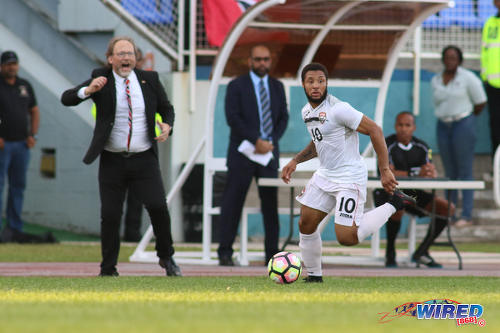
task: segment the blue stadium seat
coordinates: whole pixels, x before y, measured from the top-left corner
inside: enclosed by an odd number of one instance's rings
[[[465,28],[481,28],[482,24],[481,20],[476,16],[472,0],[455,0],[455,7],[445,14],[452,20],[452,24],[455,24]]]
[[[425,28],[434,28],[443,29],[447,28],[451,25],[451,21],[448,17],[444,17],[441,15],[434,14],[428,18],[422,23],[422,27]],[[439,14],[444,11],[448,10],[450,9],[444,9],[446,10],[442,10]]]
[[[431,16],[430,18],[423,22],[423,28],[429,28],[433,27],[438,28],[446,28],[452,25],[456,25],[460,26],[464,28],[470,28],[477,29],[482,27],[483,23],[478,16],[476,16],[472,0],[455,0],[455,7],[442,10],[436,15]]]
[[[478,3],[478,14],[479,18],[483,24],[484,24],[487,19],[491,16],[496,15],[498,11],[496,7],[493,4],[493,0],[479,0]]]
[[[159,6],[157,6],[157,0],[122,0],[121,3],[122,7],[144,24],[158,24],[167,25],[173,23],[174,21],[172,0],[159,0]]]

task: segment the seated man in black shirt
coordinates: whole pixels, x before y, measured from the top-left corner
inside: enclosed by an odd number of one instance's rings
[[[413,114],[406,111],[397,114],[395,125],[396,134],[386,137],[386,141],[388,149],[390,167],[396,177],[413,177],[436,178],[437,174],[435,167],[431,161],[431,153],[426,143],[413,136],[416,126]],[[426,236],[413,255],[412,260],[432,268],[442,268],[441,264],[437,263],[428,253],[429,248],[445,227],[447,225],[448,201],[437,197],[433,199],[436,203],[436,214],[434,231],[431,235],[430,225]],[[404,209],[393,214],[386,225],[387,237],[386,258],[385,267],[397,267],[395,245],[395,240],[400,227]],[[420,190],[403,190],[407,194],[416,197],[417,206],[406,209],[408,213],[421,217],[432,211],[433,194]],[[383,190],[374,190],[374,199],[376,207],[388,201],[387,193]],[[454,215],[454,207],[452,203],[450,214]]]

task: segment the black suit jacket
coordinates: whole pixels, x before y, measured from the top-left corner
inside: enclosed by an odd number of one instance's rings
[[[84,101],[78,97],[78,90],[85,86],[88,86],[93,79],[100,76],[107,77],[107,84],[99,91],[90,95],[96,106],[96,123],[91,144],[83,160],[85,164],[90,164],[99,156],[108,140],[114,124],[116,109],[116,97],[115,80],[111,68],[98,68],[93,71],[90,79],[75,87],[66,91],[62,94],[61,101],[65,106],[74,106]],[[148,130],[148,135],[152,143],[152,147],[155,153],[158,154],[157,144],[155,139],[155,114],[158,113],[162,116],[163,122],[173,126],[174,118],[174,110],[168,99],[164,89],[159,80],[158,73],[153,71],[146,71],[135,69],[135,72],[142,90],[145,106],[145,111]]]
[[[237,149],[243,140],[247,140],[254,144],[260,136],[260,122],[257,99],[252,81],[249,72],[231,81],[227,87],[225,101],[225,109],[226,119],[230,129],[230,140],[227,157],[227,163],[228,167],[236,166],[234,161],[237,161],[241,154]],[[272,139],[274,147],[273,153],[274,157],[268,165],[276,169],[279,167],[279,141],[283,134],[287,126],[289,116],[287,109],[285,93],[282,82],[270,77],[268,78],[273,127]]]

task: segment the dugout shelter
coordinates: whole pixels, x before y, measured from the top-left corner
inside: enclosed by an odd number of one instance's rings
[[[263,0],[249,8],[239,19],[228,34],[214,62],[206,107],[206,120],[204,144],[205,164],[204,170],[202,252],[185,259],[176,253],[176,260],[181,263],[190,262],[217,264],[216,258],[210,249],[212,238],[212,216],[219,214],[219,207],[213,206],[213,173],[225,170],[225,159],[214,155],[215,143],[220,132],[215,128],[216,108],[220,111],[224,98],[224,89],[230,79],[248,71],[247,60],[250,48],[256,43],[265,43],[271,50],[273,61],[270,75],[280,79],[285,85],[289,106],[298,93],[302,94],[300,72],[305,65],[313,61],[322,63],[327,66],[329,73],[329,87],[376,88],[376,97],[371,106],[374,120],[382,127],[384,108],[390,80],[396,65],[399,53],[412,35],[425,19],[453,3],[446,0],[420,0],[416,1],[388,0]],[[140,245],[130,260],[145,258]],[[364,155],[369,155],[371,150],[368,145],[364,150]],[[290,109],[291,113],[299,111]],[[195,155],[201,150],[196,149]]]

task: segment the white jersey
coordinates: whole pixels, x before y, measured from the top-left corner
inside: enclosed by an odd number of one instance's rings
[[[314,109],[308,102],[302,109],[302,117],[307,127],[309,133],[315,145],[320,163],[320,167],[316,173],[332,182],[342,184],[347,184],[351,183],[363,185],[367,183],[367,170],[363,159],[359,152],[359,139],[357,129],[362,119],[363,114],[355,109],[349,104],[340,100],[329,94],[321,104]]]

